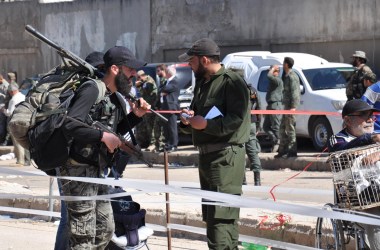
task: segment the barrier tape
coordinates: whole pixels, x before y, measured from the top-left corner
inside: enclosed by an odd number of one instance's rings
[[[277,114],[275,115],[284,114],[303,115],[324,115],[337,116],[341,116],[341,113],[337,112],[316,111],[300,110],[293,110],[295,111],[289,110],[251,110],[250,114],[259,114],[266,115]],[[157,113],[166,114],[178,114],[182,111],[174,110],[156,110]]]
[[[315,217],[321,217],[344,220],[352,221],[365,224],[378,225],[379,223],[380,216],[362,213],[367,216],[357,216],[358,212],[344,210],[344,213],[340,212],[324,210],[320,208],[316,208],[300,205],[280,203],[267,200],[256,199],[233,195],[209,191],[190,189],[168,185],[158,184],[150,184],[148,187],[139,181],[134,181],[123,179],[116,180],[78,177],[61,177],[61,179],[92,183],[114,186],[126,187],[144,191],[148,193],[154,193],[158,192],[180,194],[203,198],[212,201],[222,202],[223,206],[247,208],[258,208],[279,211],[286,213],[289,213]]]
[[[52,217],[56,217],[60,218],[60,212],[52,212],[48,211],[31,209],[19,208],[10,207],[0,206],[0,211],[18,213],[27,214],[31,214],[45,216]]]
[[[315,217],[321,217],[344,220],[367,224],[376,225],[380,224],[379,220],[380,216],[376,216],[371,214],[361,213],[355,211],[343,210],[339,212],[335,211],[328,211],[321,208],[315,208],[302,205],[289,204],[260,199],[215,192],[175,186],[169,185],[151,183],[147,186],[146,184],[139,180],[134,181],[125,179],[113,180],[115,179],[84,178],[86,177],[60,177],[64,179],[113,186],[127,187],[142,191],[146,193],[155,193],[160,192],[187,195],[206,199],[210,201],[222,202],[215,205],[246,208],[256,208],[279,211],[283,213],[289,213]],[[93,197],[73,197],[76,199],[110,199],[124,193],[119,193]]]
[[[260,208],[287,212],[309,216],[330,218],[335,219],[345,220],[374,225],[379,225],[380,217],[363,213],[351,213],[354,211],[343,211],[347,213],[318,209],[300,205],[288,204],[284,204],[276,202],[243,197],[221,193],[217,193],[208,191],[196,190],[192,188],[174,187],[169,185],[157,184],[152,184],[148,187],[138,181],[102,179],[73,177],[63,177],[63,179],[107,185],[127,187],[152,192],[158,192],[179,193],[208,199],[218,201],[224,203],[215,203],[222,206],[228,206],[250,208]],[[277,246],[283,249],[314,249],[309,247],[277,241],[274,241],[261,238],[240,235],[239,240],[246,242],[251,242],[257,244],[267,245],[275,247]],[[55,217],[60,217],[60,213],[28,209],[24,209],[5,207],[0,207],[0,211],[32,214]],[[168,224],[167,228],[185,231],[196,232],[203,232],[204,229],[173,224]],[[78,198],[89,198],[98,200],[104,198],[116,197],[127,193],[118,193],[109,195],[90,197],[75,197]],[[164,231],[164,227],[157,226]],[[282,221],[287,220],[284,216]],[[209,204],[216,204],[211,202]],[[281,217],[279,221],[281,222]]]

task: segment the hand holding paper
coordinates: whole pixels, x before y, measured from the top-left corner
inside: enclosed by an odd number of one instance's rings
[[[210,110],[205,117],[205,119],[211,119],[215,118],[219,116],[222,116],[223,118],[223,114],[220,111],[216,106],[213,106]]]

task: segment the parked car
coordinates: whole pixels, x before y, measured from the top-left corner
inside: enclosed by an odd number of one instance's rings
[[[242,52],[233,57],[227,57],[222,61],[228,68],[232,66],[244,70],[246,81],[258,90],[263,108],[267,107],[265,98],[269,82],[267,78],[267,74],[269,70],[269,66],[275,64],[280,65],[281,72],[284,57],[288,56],[293,58],[295,62],[293,69],[298,76],[300,81],[301,96],[300,105],[298,110],[313,111],[336,112],[340,113],[347,99],[345,92],[346,85],[354,71],[353,65],[341,63],[333,63],[315,55],[300,53],[272,53],[264,52],[261,54],[257,52]],[[329,137],[334,133],[339,132],[342,128],[341,116],[312,114],[296,115],[296,132],[298,136],[311,138],[314,146],[317,150],[321,150],[326,147]],[[241,65],[238,64],[240,59]]]

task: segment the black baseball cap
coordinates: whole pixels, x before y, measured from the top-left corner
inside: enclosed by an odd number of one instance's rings
[[[85,58],[85,61],[92,65],[94,67],[96,67],[100,65],[105,64],[103,59],[104,55],[104,53],[96,51],[95,51],[91,53]]]
[[[374,108],[372,106],[365,102],[359,99],[355,99],[347,102],[346,103],[343,108],[342,113],[342,117],[352,114],[352,113],[364,111],[370,111],[368,110],[379,112],[379,110]]]
[[[105,54],[103,58],[105,63],[105,65],[107,68],[113,65],[121,66],[122,65],[126,66],[133,69],[136,69],[146,65],[147,63],[143,61],[136,59],[136,58],[132,52],[127,48],[123,46],[116,46],[114,47],[109,49]]]
[[[212,40],[208,38],[203,38],[201,39],[196,41],[189,50],[185,53],[180,55],[178,58],[181,61],[188,61],[194,56],[213,56],[217,55],[220,56],[220,49],[216,43]]]

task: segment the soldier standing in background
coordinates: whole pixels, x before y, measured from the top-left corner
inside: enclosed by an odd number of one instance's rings
[[[152,151],[159,152],[164,148],[165,141],[164,130],[165,122],[161,119],[159,117],[155,116],[153,128],[153,132],[151,138],[150,147],[149,145],[148,150]],[[166,74],[166,70],[167,66],[165,64],[161,64],[156,67],[156,73],[160,79],[160,83],[159,83],[157,96],[160,96],[161,94],[160,92],[165,85],[167,80]],[[161,108],[160,97],[159,99],[158,97],[156,102],[152,104],[156,110],[160,110]]]
[[[368,73],[372,73],[372,71],[366,64],[367,60],[365,52],[361,51],[355,51],[355,52],[352,56],[352,64],[356,69],[350,80],[347,85],[346,89],[346,93],[348,101],[354,99],[360,99],[365,92],[366,88],[363,81],[363,76]]]
[[[253,171],[254,179],[254,186],[261,186],[261,180],[260,176],[261,168],[261,162],[258,154],[261,152],[261,147],[258,140],[256,135],[260,129],[261,115],[257,114],[251,114],[251,122],[249,140],[245,143],[246,153],[248,157],[250,165],[250,170]],[[251,110],[261,110],[261,106],[259,97],[256,89],[251,85],[247,85],[250,89],[250,98]]]
[[[140,96],[150,104],[153,105],[157,102],[157,87],[154,79],[150,76],[146,74],[143,70],[139,70],[137,73],[135,86],[140,94]],[[152,135],[154,124],[155,114],[151,113],[147,113],[143,118],[143,122],[142,122],[136,126],[136,139],[139,145],[143,148],[149,147]]]
[[[282,80],[279,76],[280,70],[278,65],[272,65],[269,70],[267,77],[268,77],[269,81],[268,89],[266,94],[267,110],[283,110],[282,100],[283,84]],[[279,147],[280,140],[279,135],[279,131],[281,120],[282,115],[278,114],[273,114],[269,115],[265,115],[263,129],[268,136],[271,143],[271,152],[277,152]]]
[[[283,91],[283,95],[282,102],[285,110],[295,111],[299,105],[300,101],[300,84],[298,75],[292,70],[294,64],[294,60],[289,57],[285,57],[283,64],[283,70],[284,70],[282,78],[284,87]],[[274,158],[284,157],[282,158],[297,157],[296,127],[296,120],[295,115],[289,114],[284,114],[280,126],[280,143],[278,153]]]

